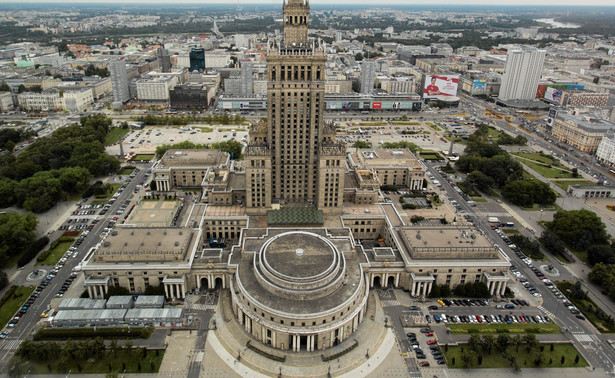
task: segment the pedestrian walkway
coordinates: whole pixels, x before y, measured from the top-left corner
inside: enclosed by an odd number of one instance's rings
[[[584,334],[573,334],[574,337],[577,341],[582,342],[593,342],[597,341],[597,339],[594,335]]]
[[[5,339],[0,346],[0,349],[9,350],[14,350],[18,349],[19,346],[23,340],[17,339]]]
[[[213,304],[207,304],[195,303],[191,305],[190,309],[195,310],[208,311],[212,311],[212,312],[216,310],[217,305]]]
[[[327,349],[327,353],[343,352],[355,340],[359,343],[357,347],[334,360],[327,362],[322,360],[323,351],[295,353],[272,348],[271,354],[284,354],[287,359],[283,362],[275,361],[255,352],[247,347],[247,343],[251,338],[233,316],[228,292],[224,290],[221,294],[221,305],[214,316],[215,330],[210,330],[207,337],[201,375],[207,377],[236,375],[253,377],[277,375],[299,377],[326,377],[329,373],[333,376],[358,377],[371,376],[402,376],[408,374],[392,329],[385,327],[385,315],[376,298],[375,292],[370,294],[365,317],[359,328],[349,339],[334,347]],[[271,348],[264,345],[259,345],[260,349],[267,351]]]
[[[383,307],[387,307],[398,306],[400,305],[399,301],[395,300],[382,300],[381,302]]]
[[[538,306],[537,308],[547,315],[553,318],[554,317],[556,316],[551,312],[542,306]]]

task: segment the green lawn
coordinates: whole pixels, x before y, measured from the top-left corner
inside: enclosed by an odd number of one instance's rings
[[[420,125],[420,123],[415,121],[392,121],[392,124],[397,125],[414,125],[412,126]]]
[[[115,128],[111,128],[110,132],[105,136],[105,139],[104,144],[108,146],[118,142],[118,141],[130,131],[129,129],[124,129],[117,127],[113,127]]]
[[[429,122],[425,123],[435,131],[439,131],[442,129],[435,124],[436,123],[431,122]]]
[[[123,167],[120,172],[121,175],[130,175],[133,171],[134,173],[135,167],[131,166],[130,166],[125,166],[127,167]]]
[[[386,122],[380,121],[376,121],[378,122],[360,122],[359,125],[362,126],[384,126],[389,124]]]
[[[34,287],[17,286],[13,294],[8,296],[5,301],[1,304],[0,309],[0,328],[4,328],[5,325],[10,321],[13,316],[20,308],[23,303],[30,295],[34,291]]]
[[[483,202],[487,202],[489,201],[485,198],[479,197],[471,197],[471,200],[475,202],[480,202],[485,203]]]
[[[551,182],[553,183],[562,189],[566,191],[567,191],[569,185],[591,185],[594,183],[593,182],[586,180],[552,180]]]
[[[92,200],[90,203],[90,205],[104,205],[109,201],[107,200],[102,199],[98,199],[96,200]]]
[[[421,152],[420,157],[426,160],[441,160],[444,158],[439,154],[437,153]]]
[[[520,368],[541,368],[580,367],[587,366],[587,363],[572,344],[553,344],[553,352],[550,349],[551,344],[541,344],[545,349],[541,352],[539,347],[532,348],[528,353],[527,347],[523,345],[512,350],[513,354],[516,358],[517,363]],[[443,347],[443,352],[446,358],[447,364],[449,368],[504,368],[512,367],[510,361],[505,358],[502,353],[495,351],[489,354],[481,350],[479,352],[473,351],[475,358],[471,360],[467,366],[462,358],[470,349],[467,344],[457,346],[449,346],[447,351]],[[534,362],[538,353],[542,353],[543,358],[543,362],[537,367]],[[478,365],[478,356],[482,356],[482,363]],[[575,365],[575,358],[579,354],[579,361]],[[564,356],[564,363],[561,362]]]
[[[200,132],[209,133],[213,132],[213,128],[209,127],[199,126],[192,126],[194,130],[199,130]]]
[[[544,163],[545,164],[552,165],[555,163],[555,159],[551,156],[546,155],[538,153],[515,152],[514,152],[511,154],[518,156],[528,159]]]
[[[157,373],[160,367],[164,354],[163,350],[158,351],[158,356],[156,351],[147,351],[146,357],[135,350],[130,353],[124,350],[118,350],[115,355],[112,351],[107,351],[103,357],[96,359],[80,360],[72,359],[68,359],[65,367],[60,366],[61,359],[50,361],[27,361],[19,365],[19,371],[22,376],[28,372],[31,374],[64,374],[70,371],[73,375],[86,374],[108,374],[114,372],[118,374],[127,373]]]
[[[515,323],[511,324],[497,323],[476,323],[448,324],[447,327],[451,329],[451,334],[492,333],[502,333],[517,334],[530,333],[541,334],[560,333],[562,329],[556,324],[552,322],[539,324],[531,323]],[[500,312],[503,316],[506,312]],[[494,315],[499,313],[493,313]]]
[[[598,318],[594,311],[599,308],[591,298],[581,299],[573,298],[569,293],[569,289],[573,286],[573,282],[569,281],[556,281],[555,284],[561,292],[569,298],[569,299],[583,314],[601,333],[615,333],[615,325],[610,325],[602,319]]]
[[[508,235],[519,234],[519,231],[517,229],[513,228],[501,228],[501,229],[504,233]]]
[[[103,200],[102,204],[104,204],[108,202],[104,199],[108,199],[112,197],[122,185],[121,183],[113,183],[115,184],[111,184],[111,189],[107,191],[105,195],[98,196],[97,194],[96,199]],[[94,203],[94,202],[95,201],[91,202]]]
[[[54,265],[63,257],[66,252],[74,242],[74,241],[69,241],[61,242],[54,248],[50,250],[48,257],[44,260],[39,262],[37,261],[34,265]]]
[[[141,161],[141,160],[145,161],[149,161],[153,159],[155,155],[156,154],[138,154],[133,157],[132,161]]]

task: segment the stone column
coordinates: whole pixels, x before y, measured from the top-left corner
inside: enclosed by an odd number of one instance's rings
[[[493,283],[493,281],[488,281],[488,288],[491,295],[493,295],[494,288]]]
[[[315,341],[315,335],[311,335],[311,341],[310,345],[311,345],[310,351],[314,351]]]
[[[495,284],[495,288],[494,293],[497,295],[499,295],[499,292],[501,281],[496,281]]]
[[[506,281],[502,281],[502,283],[500,293],[501,296],[504,296],[507,284],[507,282]]]
[[[89,298],[93,298],[92,286],[91,288],[91,286],[87,286],[87,287]]]
[[[398,287],[399,287],[400,273],[397,273],[396,275],[395,282],[395,286]]]
[[[171,297],[169,295],[169,291],[168,284],[164,284],[164,286],[166,298],[167,298]]]
[[[429,282],[427,291],[426,295],[427,295],[431,292],[432,288],[432,282]]]
[[[411,285],[411,295],[414,296],[415,296],[415,291],[416,283],[414,280]]]
[[[298,341],[298,335],[293,335],[293,352],[295,352],[297,351],[299,342]]]
[[[103,285],[105,295],[106,294],[108,293],[108,286],[107,285]]]

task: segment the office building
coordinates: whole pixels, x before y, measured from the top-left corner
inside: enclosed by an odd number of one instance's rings
[[[536,94],[545,58],[546,52],[547,51],[529,47],[518,50],[512,50],[508,51],[505,69],[499,94],[499,98],[503,100],[532,100],[536,98]]]
[[[171,71],[171,60],[167,50],[166,51],[163,47],[159,47],[161,48],[158,48],[157,53],[159,68],[160,72],[167,73]]]
[[[130,99],[129,84],[127,72],[126,64],[124,60],[116,60],[109,62],[109,68],[111,80],[113,96],[114,100],[114,106],[121,106],[125,103]]]
[[[170,91],[170,107],[175,110],[201,111],[207,109],[208,105],[208,93],[207,89],[203,84],[197,83],[198,84],[181,85],[177,85],[172,89]]]
[[[246,170],[247,210],[254,213],[265,213],[273,205],[310,204],[326,212],[341,211],[344,184],[345,158],[345,144],[337,141],[335,127],[323,121],[325,84],[325,64],[327,57],[323,46],[317,44],[307,45],[309,4],[296,0],[284,4],[284,41],[270,50],[267,57],[268,93],[268,124],[257,124],[250,129],[250,140],[246,150]]]
[[[203,48],[192,48],[189,55],[190,63],[190,71],[200,71],[205,72],[206,68],[205,63],[205,53]]]
[[[365,60],[362,62],[362,66],[360,78],[360,93],[365,94],[369,94],[373,91],[377,65],[376,61],[372,60]]]
[[[615,123],[602,119],[585,115],[577,115],[569,114],[563,111],[557,111],[556,115],[553,119],[551,132],[553,139],[566,143],[584,152],[591,154],[595,153],[607,132],[615,132]]]

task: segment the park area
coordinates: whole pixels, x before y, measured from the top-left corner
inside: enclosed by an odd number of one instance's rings
[[[478,333],[485,334],[496,334],[500,333],[511,334],[523,334],[527,333],[532,334],[548,334],[561,333],[561,328],[552,322],[549,323],[520,323],[506,324],[502,323],[498,324],[478,323],[448,324],[451,334],[474,334]]]
[[[34,374],[91,374],[158,373],[165,351],[161,350],[150,350],[140,347],[133,347],[132,341],[126,341],[123,347],[113,340],[109,346],[106,346],[102,338],[87,340],[69,340],[65,343],[58,343],[51,341],[38,343],[30,341],[23,342],[10,364],[9,374],[15,376]]]
[[[515,370],[530,368],[546,368],[579,367],[587,366],[587,362],[571,344],[541,344],[529,339],[512,337],[500,342],[499,337],[485,343],[481,342],[473,348],[468,343],[457,346],[444,346],[443,351],[449,368],[457,369],[462,368],[511,368]]]
[[[10,321],[13,316],[20,308],[23,303],[30,295],[34,291],[34,287],[12,286],[4,295],[0,301],[0,328],[2,328]]]

